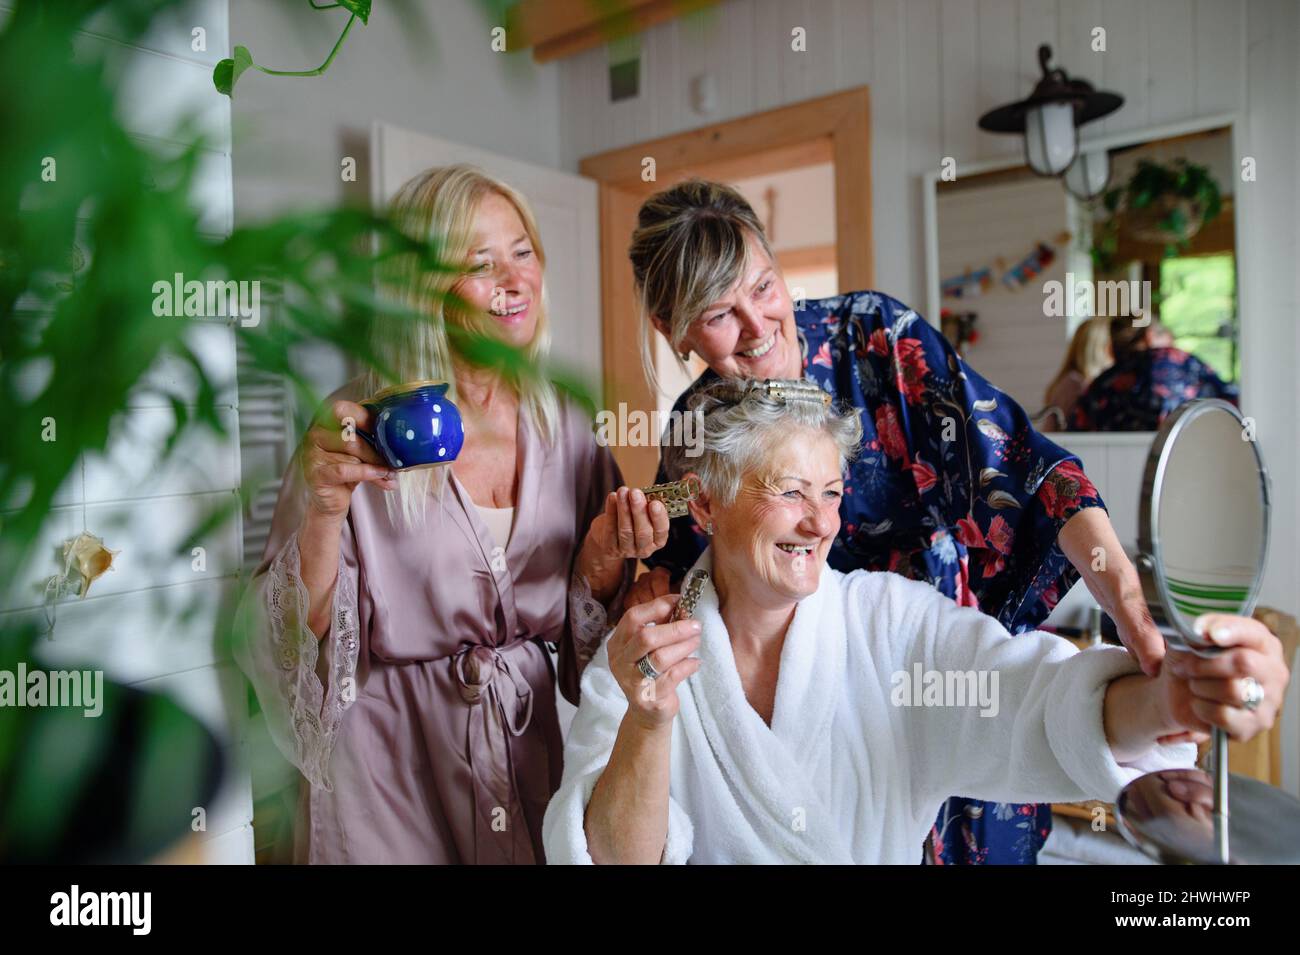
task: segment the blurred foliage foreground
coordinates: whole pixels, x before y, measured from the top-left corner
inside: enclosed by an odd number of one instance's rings
[[[320,400],[290,365],[289,354],[302,343],[327,343],[384,372],[368,348],[371,321],[379,314],[406,321],[426,320],[375,296],[374,269],[397,258],[430,270],[445,269],[434,246],[407,238],[384,217],[349,209],[305,212],[236,229],[223,239],[204,236],[189,198],[204,142],[190,121],[168,138],[176,148],[134,138],[115,119],[113,66],[76,41],[92,17],[99,35],[139,38],[176,0],[62,0],[52,4],[18,0],[0,36],[0,131],[0,384],[5,422],[0,434],[0,610],[33,603],[19,588],[31,561],[51,562],[41,545],[55,495],[85,454],[105,450],[115,419],[142,393],[172,406],[176,423],[161,452],[160,466],[188,433],[206,429],[234,442],[218,412],[218,394],[233,383],[213,381],[189,341],[196,324],[194,317],[154,315],[155,284],[181,273],[186,279],[256,281],[279,298],[273,323],[245,329],[236,315],[223,316],[261,370],[291,380],[304,408]],[[209,732],[170,701],[106,683],[103,715],[92,719],[71,708],[0,706],[0,861],[135,861],[150,857],[190,829],[191,808],[211,797],[220,760]],[[40,668],[38,613],[0,616],[0,672]],[[461,338],[458,347],[473,358],[532,374],[519,354],[499,344]],[[190,543],[221,521],[235,518],[240,501],[198,521],[177,553],[188,561]],[[182,375],[147,374],[162,362],[186,369]],[[226,622],[217,622],[213,640],[227,640]]]

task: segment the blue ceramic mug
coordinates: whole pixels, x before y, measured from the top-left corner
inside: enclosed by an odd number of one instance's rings
[[[449,384],[437,381],[418,381],[386,388],[360,403],[374,414],[373,433],[358,428],[357,432],[391,468],[398,470],[433,467],[453,462],[461,450],[464,440],[463,422],[457,406],[445,397]]]

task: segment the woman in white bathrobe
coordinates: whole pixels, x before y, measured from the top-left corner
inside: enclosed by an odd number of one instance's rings
[[[810,383],[786,383],[799,397],[773,398],[764,384],[721,381],[697,397],[706,414],[696,471],[704,487],[691,512],[713,540],[696,565],[710,574],[692,620],[670,623],[676,596],[666,596],[629,610],[583,674],[580,706],[566,743],[563,781],[546,813],[542,838],[550,862],[841,863],[916,863],[939,804],[954,792],[992,801],[1020,803],[1112,798],[1138,772],[1193,763],[1193,743],[1161,744],[1162,738],[1224,726],[1233,738],[1244,739],[1271,725],[1289,679],[1278,641],[1256,620],[1212,615],[1199,623],[1214,642],[1239,649],[1209,660],[1173,653],[1157,678],[1144,677],[1126,649],[1078,650],[1061,638],[1037,632],[1012,638],[993,618],[957,604],[925,584],[887,573],[840,573],[823,565],[838,528],[843,466],[862,434],[855,413],[831,410]],[[1264,686],[1264,703],[1252,711],[1241,703],[1248,677]],[[653,680],[638,665],[647,654]]]

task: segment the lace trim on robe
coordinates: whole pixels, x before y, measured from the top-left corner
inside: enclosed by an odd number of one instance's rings
[[[294,762],[311,784],[330,792],[329,762],[343,714],[356,699],[356,671],[359,647],[356,588],[341,560],[334,589],[330,629],[319,641],[307,624],[308,593],[302,579],[297,532],[291,535],[266,572],[266,604],[271,625],[271,643],[276,657],[279,689],[288,706],[295,747]],[[326,657],[329,668],[327,684],[323,686],[317,670],[321,644],[327,643]]]
[[[610,615],[602,604],[592,596],[589,584],[585,577],[575,571],[570,579],[569,598],[569,612],[570,626],[575,642],[578,657],[584,666],[594,657],[611,626],[609,622]],[[626,588],[625,584],[620,591],[615,603],[619,603]]]

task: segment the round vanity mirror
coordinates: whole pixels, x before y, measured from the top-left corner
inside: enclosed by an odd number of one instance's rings
[[[1250,615],[1262,578],[1268,538],[1268,478],[1252,430],[1232,405],[1216,399],[1186,403],[1166,420],[1149,454],[1143,488],[1139,560],[1150,606],[1163,612],[1167,640],[1173,645],[1199,651],[1213,648],[1192,630],[1197,616],[1211,612]]]
[[[1204,655],[1222,653],[1194,632],[1195,619],[1207,612],[1251,615],[1263,576],[1269,529],[1269,481],[1252,428],[1233,405],[1217,399],[1185,403],[1165,420],[1148,457],[1140,504],[1139,568],[1147,600],[1170,647]],[[1232,776],[1230,805],[1226,733],[1214,730],[1210,772],[1182,769],[1149,773],[1126,786],[1117,800],[1116,814],[1125,837],[1149,855],[1166,863],[1236,863],[1269,864],[1300,862],[1300,802],[1279,789],[1248,777]]]

